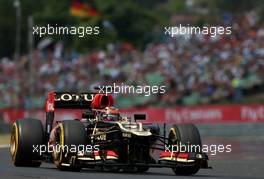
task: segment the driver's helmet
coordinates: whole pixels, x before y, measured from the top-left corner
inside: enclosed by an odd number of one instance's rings
[[[120,114],[118,109],[114,107],[106,107],[104,113],[104,115],[103,116],[105,121],[119,121],[120,119]]]

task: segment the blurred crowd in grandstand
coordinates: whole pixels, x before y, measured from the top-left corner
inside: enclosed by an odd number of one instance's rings
[[[154,43],[148,44],[144,50],[138,50],[128,43],[120,44],[109,44],[106,49],[97,49],[87,54],[79,54],[73,50],[69,51],[63,50],[62,44],[58,43],[55,47],[53,51],[36,49],[33,54],[33,84],[29,84],[30,74],[28,56],[22,56],[18,62],[7,58],[0,59],[0,108],[11,107],[23,107],[27,108],[36,107],[42,108],[47,92],[52,90],[57,91],[85,91],[90,90],[93,86],[105,84],[111,85],[113,83],[131,85],[166,85],[166,93],[161,95],[154,94],[149,97],[144,97],[144,95],[121,94],[116,96],[116,102],[118,106],[127,107],[149,105],[167,106],[176,105],[204,104],[215,103],[226,99],[230,100],[239,101],[243,98],[245,91],[264,84],[264,26],[255,25],[252,27],[234,23],[232,26],[232,35],[227,36],[221,35],[213,38],[205,36],[195,35],[178,36],[163,43]],[[29,102],[30,91],[33,92],[32,103]]]

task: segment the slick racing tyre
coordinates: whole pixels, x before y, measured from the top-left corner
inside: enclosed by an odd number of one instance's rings
[[[81,169],[79,166],[75,165],[75,160],[71,160],[78,155],[77,154],[78,150],[74,150],[74,152],[72,152],[71,147],[75,147],[78,149],[78,146],[86,144],[85,143],[86,134],[84,125],[79,121],[77,120],[68,120],[66,121],[62,121],[59,125],[56,130],[57,130],[55,134],[56,142],[55,151],[54,149],[53,158],[54,162],[59,169],[63,170],[78,171]],[[59,147],[56,146],[59,145]]]
[[[12,160],[15,166],[20,166],[39,167],[41,164],[41,157],[40,153],[37,148],[39,148],[43,143],[44,136],[43,127],[41,121],[36,119],[20,119],[13,123],[11,130],[11,134],[10,149]]]
[[[179,125],[175,125],[171,128],[169,133],[168,135],[169,141],[169,145],[177,145],[179,150],[180,145],[193,145],[200,146],[201,149],[201,140],[200,135],[198,130],[195,125],[189,124],[181,124]],[[189,163],[185,164],[187,165],[182,165],[176,166],[173,170],[176,175],[192,175],[198,172],[200,168],[200,162],[196,161],[195,162]]]

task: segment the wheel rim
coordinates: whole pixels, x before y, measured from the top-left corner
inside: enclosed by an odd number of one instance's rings
[[[12,127],[11,136],[10,146],[10,150],[13,162],[14,160],[15,162],[18,146],[18,129],[16,123],[14,123]]]
[[[168,141],[169,145],[176,145],[174,144],[178,145],[178,142],[180,141],[178,141],[176,132],[174,128],[171,128],[168,138],[170,139]]]
[[[62,162],[63,154],[62,147],[63,149],[64,143],[64,131],[63,126],[61,123],[59,127],[58,126],[58,131],[56,135],[59,135],[58,140],[58,141],[56,140],[55,148],[53,154],[54,159],[54,163],[58,166],[60,166]],[[54,137],[57,138],[57,137],[58,136]],[[57,150],[58,149],[60,150]]]

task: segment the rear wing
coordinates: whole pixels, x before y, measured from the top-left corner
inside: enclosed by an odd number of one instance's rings
[[[97,94],[93,93],[81,93],[63,92],[49,92],[47,97],[46,104],[46,112],[55,112],[53,111],[57,108],[62,108],[81,109],[86,109],[90,108],[94,98],[94,96]]]
[[[62,92],[49,92],[46,101],[46,142],[48,142],[52,127],[54,119],[55,113],[55,109],[58,108],[82,109],[103,109],[108,106],[112,106],[113,104],[113,98],[112,96],[107,94],[87,93],[82,93]]]
[[[58,108],[69,108],[86,109],[90,109],[93,102],[94,98],[97,95],[94,93],[83,93],[77,94],[79,93],[65,92],[49,92],[46,101],[46,134],[45,138],[46,142],[48,142],[53,124],[55,113],[55,109]]]
[[[113,104],[113,100],[112,95],[107,94],[89,93],[83,93],[63,92],[49,92],[47,97],[46,104],[46,112],[54,112],[56,108],[63,108],[68,109],[66,108],[75,109],[81,109],[104,108],[108,106],[112,106]]]
[[[46,138],[45,136],[46,142],[48,142],[53,124],[55,113],[55,109],[58,108],[83,109],[95,109],[100,108],[102,109],[108,106],[112,106],[113,104],[113,98],[112,96],[107,94],[87,93],[82,93],[62,92],[49,92],[47,97],[46,104]]]

